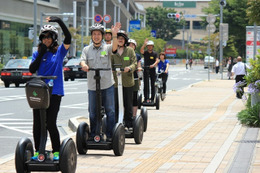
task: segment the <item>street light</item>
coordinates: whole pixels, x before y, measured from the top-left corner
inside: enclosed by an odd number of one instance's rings
[[[221,79],[223,79],[223,37],[221,34],[220,39],[220,65]],[[220,23],[219,27],[221,27],[223,22],[223,6],[226,6],[226,0],[220,0]],[[222,28],[219,28],[219,32],[220,30]]]

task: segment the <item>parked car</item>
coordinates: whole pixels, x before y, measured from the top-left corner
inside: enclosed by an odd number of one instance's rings
[[[205,56],[204,61],[204,69],[208,68],[209,67],[215,68],[215,58],[211,56]]]
[[[5,87],[9,87],[10,85],[10,84],[14,83],[16,87],[19,87],[20,84],[26,83],[26,82],[31,79],[23,79],[23,76],[30,76],[33,74],[29,72],[29,66],[31,63],[31,59],[10,59],[5,66],[1,71],[1,79],[4,83]]]
[[[72,81],[76,80],[74,79],[77,78],[87,78],[87,74],[84,70],[83,72],[82,69],[80,65],[79,66],[80,60],[81,59],[77,58],[75,59],[71,59],[67,62],[63,68],[64,76],[64,80],[67,81],[70,79]]]

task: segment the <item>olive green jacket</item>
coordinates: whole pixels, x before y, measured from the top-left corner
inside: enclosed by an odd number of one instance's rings
[[[130,87],[134,86],[134,76],[133,72],[134,72],[137,66],[136,54],[135,53],[133,49],[129,47],[125,47],[123,52],[121,56],[118,53],[114,54],[111,55],[111,63],[113,69],[114,64],[122,64],[122,66],[120,68],[130,67],[131,69],[131,71],[127,73],[122,72],[122,85],[125,87]],[[118,78],[117,80],[116,72],[113,72],[115,82],[114,86],[117,87],[118,83]]]

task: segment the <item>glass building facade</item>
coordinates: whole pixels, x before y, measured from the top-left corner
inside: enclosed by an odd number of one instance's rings
[[[32,55],[33,40],[28,39],[28,34],[29,28],[33,26],[29,24],[28,24],[13,22],[8,21],[0,20],[0,51],[1,63],[5,63],[11,58],[15,57],[17,58],[28,57]]]

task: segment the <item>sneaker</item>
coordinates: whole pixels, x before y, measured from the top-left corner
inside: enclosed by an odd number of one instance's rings
[[[53,161],[58,161],[59,159],[59,152],[54,152],[53,155]]]
[[[162,99],[163,101],[166,97],[166,94],[164,92],[162,95]]]
[[[31,157],[31,160],[38,161],[39,152],[37,152],[39,151],[35,152],[33,157]]]

